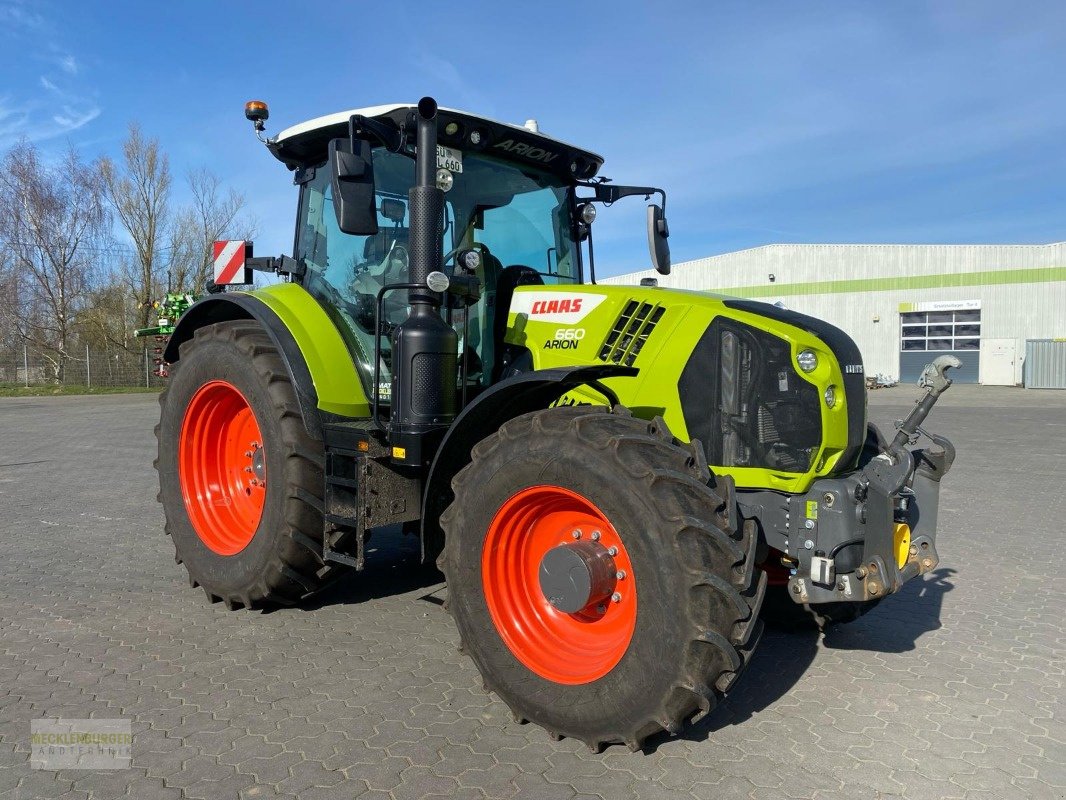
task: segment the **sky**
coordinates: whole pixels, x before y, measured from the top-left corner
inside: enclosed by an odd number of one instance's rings
[[[777,242],[896,243],[1040,243],[1066,240],[1066,3],[1056,0],[921,2],[569,2],[444,4],[335,2],[62,2],[58,0],[0,0],[0,151],[25,136],[53,155],[72,144],[89,157],[117,154],[129,122],[137,121],[167,149],[175,176],[206,165],[244,194],[257,224],[256,255],[291,251],[296,195],[289,173],[257,142],[243,114],[243,102],[254,97],[270,103],[268,134],[315,116],[361,106],[435,97],[440,104],[519,124],[536,117],[543,132],[604,155],[604,174],[621,183],[660,185],[667,190],[673,262]],[[601,212],[594,230],[598,271],[603,276],[648,268],[644,204],[636,197]]]

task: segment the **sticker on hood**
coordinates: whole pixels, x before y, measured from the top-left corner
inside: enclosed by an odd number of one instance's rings
[[[532,291],[517,291],[513,296],[508,313],[525,314],[532,321],[540,321],[571,325],[577,324],[607,298],[603,295],[583,293]]]

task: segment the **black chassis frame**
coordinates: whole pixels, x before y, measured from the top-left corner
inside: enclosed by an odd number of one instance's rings
[[[906,451],[907,457],[888,458],[888,446],[874,425],[870,426],[881,451],[858,471],[844,476],[816,480],[807,493],[792,495],[762,490],[736,490],[741,516],[758,521],[765,544],[784,553],[792,574],[788,582],[790,596],[797,604],[811,604],[872,601],[898,591],[907,580],[932,570],[940,563],[935,544],[941,478],[951,469],[956,450],[946,438],[936,436],[929,447]],[[896,559],[895,523],[907,523],[911,528],[911,540],[906,562],[900,567]]]

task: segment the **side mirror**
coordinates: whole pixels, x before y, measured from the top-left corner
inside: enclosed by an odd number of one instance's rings
[[[354,235],[370,235],[378,233],[378,227],[372,157],[370,144],[362,140],[353,140],[337,138],[330,141],[328,147],[328,158],[331,171],[332,198],[338,226],[342,232]]]
[[[669,231],[667,222],[661,207],[653,204],[648,206],[647,218],[649,249],[652,263],[657,272],[663,275],[668,275],[671,271],[670,251],[668,241]]]

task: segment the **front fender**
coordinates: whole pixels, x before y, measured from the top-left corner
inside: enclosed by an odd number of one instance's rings
[[[497,430],[507,421],[522,414],[546,408],[570,390],[582,385],[592,385],[595,390],[604,394],[609,403],[618,402],[610,391],[596,384],[605,378],[637,376],[638,368],[613,365],[563,367],[525,372],[497,383],[481,394],[463,410],[451,426],[436,453],[427,478],[423,502],[422,543],[423,558],[431,551],[441,534],[437,520],[452,499],[451,478],[470,461],[470,453],[475,444]]]
[[[191,306],[181,318],[162,355],[167,362],[176,363],[180,358],[180,345],[192,337],[198,328],[226,320],[253,319],[259,322],[278,350],[294,388],[309,435],[321,441],[323,415],[360,418],[369,417],[369,404],[348,349],[335,325],[315,299],[298,284],[284,283],[249,292],[230,292],[209,296]]]

